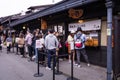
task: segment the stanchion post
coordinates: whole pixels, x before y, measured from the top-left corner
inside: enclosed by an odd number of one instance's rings
[[[37,73],[34,74],[34,77],[42,77],[44,75],[38,71],[40,71],[39,68],[39,56],[38,49],[36,47],[37,51],[36,49],[37,52],[36,53],[38,54],[37,58],[38,56],[37,67]]]
[[[37,71],[39,76],[39,54],[37,49],[37,54],[38,54],[37,58],[38,56],[37,60],[38,58],[37,65]]]
[[[58,59],[57,63],[58,62],[57,66],[57,70],[58,74],[62,74],[63,73],[59,71],[59,57],[57,55],[57,61]]]
[[[13,44],[13,54],[14,52],[14,42]]]
[[[72,49],[71,54],[71,76],[66,79],[69,80],[79,80],[73,77],[73,71],[74,73],[73,69],[74,71],[73,66],[73,55],[74,51]]]
[[[55,55],[53,55],[53,80],[55,80],[55,63],[56,65],[55,60]]]
[[[71,59],[71,63],[72,61],[71,66],[71,79],[73,80],[73,52],[72,50]]]
[[[56,64],[57,68],[55,74],[57,75],[61,75],[63,73],[59,71],[59,56],[57,54],[56,58],[57,66]]]

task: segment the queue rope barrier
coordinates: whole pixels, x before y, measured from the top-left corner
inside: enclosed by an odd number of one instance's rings
[[[59,71],[59,57],[64,57],[70,55],[71,55],[71,58],[72,58],[73,55],[73,51],[71,54],[67,54],[59,55],[56,56],[56,54],[50,56],[53,58],[53,80],[55,80],[55,74],[58,75],[56,74],[61,74],[63,73]],[[39,54],[42,54],[46,56],[49,55],[45,53],[47,52],[42,52],[38,53],[38,49],[37,50],[37,54],[38,54],[37,59],[38,57],[37,66],[37,73],[34,74],[34,77],[42,77],[43,75],[43,73],[40,73],[39,64]],[[73,69],[74,71],[73,66],[73,59],[72,59],[71,60],[71,73],[70,77],[67,78],[67,80],[78,80],[78,79],[73,77],[73,71],[74,73]],[[54,63],[55,65],[54,60],[57,59],[57,69],[55,73],[55,67]],[[7,52],[8,54],[8,51]]]
[[[67,80],[77,80],[79,79],[75,78],[74,77],[73,71],[74,73],[73,65],[73,61],[72,56],[73,58],[73,52],[70,54],[58,55],[56,57],[56,54],[50,56],[53,58],[53,80],[55,80],[55,74],[59,74],[60,71],[59,70],[59,57],[64,57],[70,55],[71,55],[71,73],[70,77],[67,78]],[[57,68],[57,72],[59,73],[55,73],[55,67],[54,63],[55,65],[54,60],[57,59],[58,59],[57,62],[58,63]],[[41,54],[48,56],[47,55],[47,54],[43,52]],[[61,73],[60,72],[60,74],[61,74]]]
[[[66,79],[69,80],[79,80],[76,78],[74,78],[74,73],[73,75],[74,72],[73,64],[73,60],[72,56],[73,58],[73,53],[75,52],[71,51],[71,76]]]
[[[42,77],[43,75],[43,73],[40,73],[39,62],[39,56],[38,49],[36,50],[38,55],[37,58],[38,58],[37,61],[38,59],[37,64],[37,73],[34,74],[34,77]]]

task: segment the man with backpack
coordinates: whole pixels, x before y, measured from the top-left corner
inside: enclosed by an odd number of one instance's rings
[[[77,56],[77,64],[74,65],[78,65],[76,66],[81,67],[80,63],[80,59],[81,55],[82,54],[85,59],[87,63],[87,66],[90,66],[87,54],[86,53],[85,47],[86,35],[82,33],[82,31],[81,27],[78,27],[77,30],[76,34],[74,35],[75,47],[76,52]]]

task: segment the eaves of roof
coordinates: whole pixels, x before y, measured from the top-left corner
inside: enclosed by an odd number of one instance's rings
[[[5,17],[2,17],[0,22],[2,23],[0,24],[3,24],[9,21],[10,20],[19,19],[21,16],[20,17],[21,13],[17,13],[19,14],[10,15]]]
[[[18,19],[22,18],[22,16],[18,16],[12,17],[13,16],[9,17],[8,17],[2,20],[1,19],[1,24],[3,24],[10,21],[14,20],[18,20]]]
[[[62,1],[50,7],[40,11],[32,14],[20,19],[15,21],[10,24],[11,27],[15,26],[22,23],[35,19],[39,18],[40,17],[41,17],[55,13],[66,10],[70,8],[71,8],[84,5],[87,4],[97,1],[99,0],[65,0],[63,1]]]
[[[33,6],[29,7],[28,9],[34,10],[35,9],[46,7],[49,7],[53,5],[54,4],[49,4],[47,5]]]
[[[7,17],[2,18],[1,23],[2,24],[9,20],[9,17],[11,16],[7,16]]]

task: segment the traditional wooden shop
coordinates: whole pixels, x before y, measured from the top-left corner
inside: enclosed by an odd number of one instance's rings
[[[104,0],[64,0],[60,2],[50,7],[43,10],[30,15],[25,17],[10,24],[13,28],[17,29],[18,26],[22,28],[25,25],[31,29],[34,29],[33,25],[38,25],[35,27],[40,28],[44,31],[46,31],[46,29],[53,28],[53,29],[61,34],[60,36],[61,36],[63,44],[62,54],[66,54],[66,52],[67,52],[65,47],[64,44],[68,35],[68,32],[72,30],[76,30],[78,28],[76,27],[81,27],[87,36],[86,48],[89,59],[91,64],[99,65],[102,66],[106,67],[107,65],[107,53],[108,47],[106,46],[110,46],[108,44],[108,38],[107,36],[111,34],[111,30],[106,28],[109,23],[107,23],[108,18],[107,13],[107,8],[113,7],[109,5],[109,2],[111,2],[111,0],[108,0],[108,4],[107,5],[107,0],[106,1]],[[112,4],[114,3],[113,11],[112,15],[113,15],[113,20],[112,37],[113,35],[111,46],[112,44],[113,58],[113,63],[114,71],[118,70],[117,71],[117,75],[120,71],[120,70],[117,69],[120,68],[120,65],[116,65],[117,61],[120,57],[119,53],[118,55],[119,50],[119,46],[118,44],[120,40],[118,42],[117,37],[118,39],[119,35],[115,35],[119,33],[118,30],[118,22],[120,19],[118,18],[120,14],[119,2],[118,0],[114,0],[112,3]],[[36,24],[29,25],[33,22],[33,23],[36,22]],[[114,18],[114,15],[115,16],[117,17]],[[117,49],[116,50],[116,51],[113,50]],[[117,68],[114,67],[118,66],[117,67]],[[116,40],[117,42],[114,41]],[[82,60],[84,61],[83,58]]]

